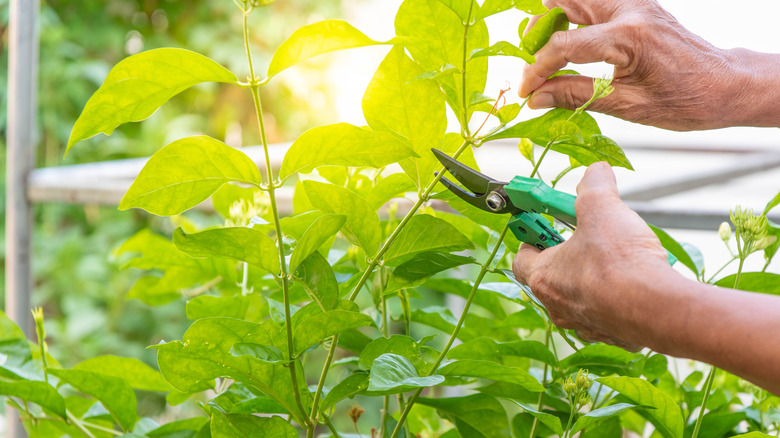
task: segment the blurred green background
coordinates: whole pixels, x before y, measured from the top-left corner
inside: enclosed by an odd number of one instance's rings
[[[236,87],[204,84],[176,96],[145,122],[121,126],[110,138],[101,134],[76,146],[65,158],[63,154],[71,128],[90,95],[98,88],[112,66],[128,55],[159,47],[180,47],[200,52],[223,64],[244,80],[248,73],[241,33],[241,14],[232,0],[42,0],[41,14],[39,112],[40,136],[37,153],[37,166],[53,166],[147,156],[173,140],[192,134],[207,134],[234,146],[258,144],[259,140],[250,93]],[[140,229],[171,230],[168,221],[137,212],[119,212],[113,208],[90,205],[36,205],[33,261],[35,284],[33,305],[43,305],[50,352],[66,367],[102,353],[136,357],[154,365],[155,353],[144,348],[163,339],[179,339],[188,325],[182,301],[154,308],[124,297],[138,273],[118,270],[118,263],[111,258],[112,249]],[[328,89],[321,74],[328,59],[302,65],[293,77],[275,79],[273,85],[262,89],[270,142],[290,141],[309,127],[335,121],[328,97]],[[298,27],[327,18],[339,18],[342,0],[280,0],[249,15],[256,72],[264,72],[273,50]],[[0,0],[0,155],[2,178],[0,213],[5,217],[5,154],[9,0]],[[320,97],[318,106],[306,104],[313,92]],[[0,234],[3,263],[5,258],[5,230]]]

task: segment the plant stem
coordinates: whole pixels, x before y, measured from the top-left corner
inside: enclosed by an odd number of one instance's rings
[[[578,410],[579,408],[578,401],[576,405],[574,401],[572,401],[570,414],[565,431],[564,432],[563,438],[565,438],[569,436],[574,415]]]
[[[66,411],[66,414],[69,421],[77,428],[88,438],[96,438],[95,435],[90,432],[80,420],[73,415],[70,411]]]
[[[703,398],[698,417],[694,430],[692,434],[691,438],[697,438],[701,425],[709,396],[716,371],[718,367],[712,366],[709,373],[705,384]]]
[[[275,193],[275,182],[270,159],[259,89],[253,68],[252,59],[249,42],[248,23],[248,10],[244,9],[243,18],[243,32],[245,48],[250,72],[250,81],[253,99],[264,152],[267,188],[276,233],[281,271],[279,275],[282,285],[288,352],[288,366],[290,370],[292,387],[297,406],[302,416],[303,426],[314,429],[316,422],[312,423],[308,421],[301,397],[296,369],[296,361],[294,351],[294,343],[291,322],[291,316],[288,271],[282,240],[282,234],[279,215]]]
[[[548,323],[545,336],[545,347],[548,348],[551,340],[551,333],[552,327]],[[529,438],[534,438],[535,433],[538,423],[538,418],[534,417],[530,434],[529,433]],[[545,363],[543,369],[543,376],[542,386],[546,388],[546,380],[548,363]],[[537,411],[541,410],[543,402],[543,397],[544,391],[539,394],[537,405]]]
[[[497,242],[490,255],[483,265],[479,273],[469,294],[460,317],[447,343],[439,355],[426,376],[430,376],[435,373],[454,342],[465,320],[480,284],[487,273],[492,262],[499,250],[508,230],[509,223],[507,222],[501,232]],[[396,438],[410,411],[423,389],[419,387],[408,401],[398,420],[398,422],[390,438]]]
[[[471,18],[473,10],[473,2],[470,2],[469,12],[467,17],[467,21],[464,24],[464,30],[462,42],[463,46],[461,75],[462,79],[462,94],[462,107],[463,111],[462,118],[462,133],[464,138],[470,138],[470,131],[468,125],[468,111],[469,107],[466,94],[467,90],[467,74],[468,48],[468,33],[471,26]]]
[[[707,280],[707,283],[712,283],[712,282],[717,275],[730,264],[734,261],[738,259],[738,256],[733,256],[731,259],[722,266],[711,276],[709,280]]]

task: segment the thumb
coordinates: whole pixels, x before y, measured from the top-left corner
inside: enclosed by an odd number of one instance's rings
[[[583,221],[587,222],[589,217],[603,211],[610,211],[618,204],[622,204],[619,195],[615,176],[611,167],[605,162],[598,162],[589,166],[577,187],[577,199],[575,203],[575,208],[578,219],[578,223],[582,225]]]
[[[535,246],[523,243],[517,251],[512,267],[513,272],[518,282],[528,285],[528,277],[533,270],[541,251],[537,248]]]

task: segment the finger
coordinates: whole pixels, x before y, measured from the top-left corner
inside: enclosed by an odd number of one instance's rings
[[[577,191],[578,197],[593,197],[602,198],[607,197],[619,199],[618,189],[614,172],[608,163],[602,161],[590,165],[587,169],[583,177],[577,187]]]
[[[541,251],[532,245],[523,243],[518,250],[518,251],[513,262],[513,272],[517,280],[518,281],[523,284],[528,284],[528,276],[532,271],[538,257]]]
[[[583,64],[603,61],[622,69],[628,67],[629,59],[627,54],[619,49],[611,32],[612,24],[609,23],[554,33],[550,39],[536,54],[536,63],[525,65],[518,95],[525,97],[545,83],[549,77],[570,63]]]
[[[552,78],[546,81],[532,93],[527,105],[532,109],[539,109],[556,107],[569,109],[573,110],[581,106],[590,99],[593,93],[593,81],[590,77],[574,75],[564,75]],[[595,110],[594,105],[588,107],[589,110]]]
[[[529,18],[529,22],[526,25],[525,29],[524,29],[522,37],[526,37],[525,36],[536,23],[542,15],[534,15]]]

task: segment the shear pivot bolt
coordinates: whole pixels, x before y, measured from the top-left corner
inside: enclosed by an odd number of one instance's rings
[[[505,205],[505,201],[503,197],[499,194],[495,192],[491,192],[486,199],[486,203],[489,209],[493,211],[498,211],[502,209]]]

